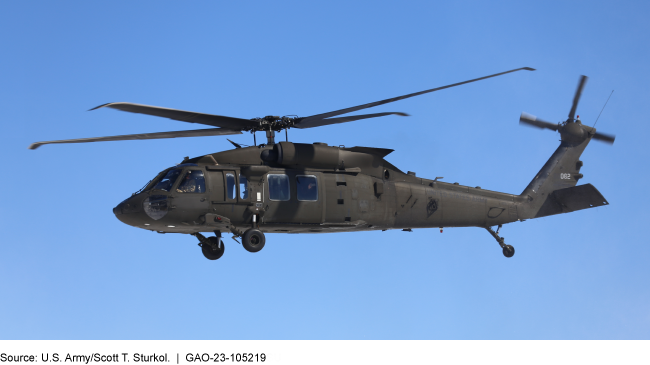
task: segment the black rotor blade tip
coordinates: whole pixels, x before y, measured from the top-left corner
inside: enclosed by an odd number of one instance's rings
[[[110,104],[113,104],[111,103],[107,103],[100,105],[96,107],[90,109],[87,111],[91,111],[101,108]]]

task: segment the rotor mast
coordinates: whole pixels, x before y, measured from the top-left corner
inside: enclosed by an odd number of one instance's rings
[[[275,143],[275,132],[272,130],[267,130],[266,133],[267,141],[267,145],[274,145]]]

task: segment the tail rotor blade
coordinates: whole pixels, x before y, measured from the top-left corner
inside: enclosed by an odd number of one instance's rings
[[[555,124],[539,119],[533,115],[526,113],[522,113],[520,117],[520,124],[525,124],[533,126],[538,128],[545,129],[549,129],[555,131],[557,131],[559,127],[558,124]]]
[[[598,132],[597,131],[593,137],[593,139],[595,139],[609,144],[613,144],[616,136],[612,135]]]
[[[573,102],[572,107],[568,116],[569,120],[574,120],[575,115],[577,107],[578,104],[581,96],[582,91],[585,85],[588,78],[587,76],[583,75],[582,75],[579,82],[574,98]]]

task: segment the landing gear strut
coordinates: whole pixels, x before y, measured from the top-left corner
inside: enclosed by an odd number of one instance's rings
[[[215,231],[216,236],[212,236],[207,238],[199,233],[192,234],[200,240],[198,245],[201,247],[203,255],[210,260],[216,260],[220,258],[223,254],[225,250],[224,244],[221,238],[221,231]]]
[[[486,227],[486,229],[496,240],[502,248],[503,252],[503,255],[508,258],[514,256],[515,251],[514,247],[510,245],[506,245],[505,242],[504,238],[499,236],[498,234],[500,229],[501,229],[502,225],[499,225],[496,232],[490,227]]]

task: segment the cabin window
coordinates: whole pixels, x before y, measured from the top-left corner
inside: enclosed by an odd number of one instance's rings
[[[173,169],[169,171],[168,171],[162,179],[155,185],[154,190],[162,190],[167,191],[169,192],[171,188],[181,173],[181,169]]]
[[[318,189],[317,180],[316,176],[310,175],[299,175],[296,177],[297,199],[300,201],[318,201]]]
[[[289,200],[290,196],[289,177],[284,174],[268,174],[269,195],[269,199],[277,201],[285,201]]]
[[[239,184],[240,198],[243,199],[248,199],[249,195],[248,184],[247,178],[243,175],[239,174]]]
[[[226,199],[231,200],[237,199],[236,198],[236,188],[235,175],[232,173],[226,173]]]
[[[182,193],[205,193],[206,190],[205,185],[205,181],[204,174],[202,170],[191,170],[187,171],[176,190],[177,192]]]

